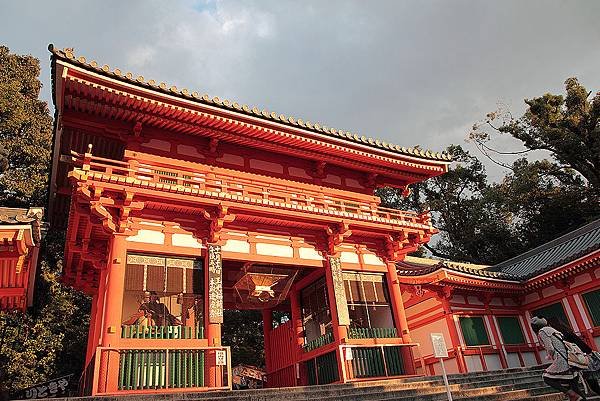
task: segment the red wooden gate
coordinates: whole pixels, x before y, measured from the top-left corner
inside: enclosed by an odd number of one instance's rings
[[[298,353],[297,344],[291,321],[289,321],[272,330],[270,334],[269,345],[271,366],[268,367],[267,378],[267,387],[287,387],[296,385],[295,362]]]

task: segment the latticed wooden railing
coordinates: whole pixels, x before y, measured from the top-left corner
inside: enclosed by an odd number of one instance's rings
[[[150,326],[128,325],[123,325],[121,328],[121,337],[124,338],[149,339],[204,339],[204,327],[190,327],[178,325],[179,326]]]
[[[319,384],[327,384],[335,382],[339,380],[339,374],[336,356],[336,350],[307,361],[305,363],[308,380],[308,384],[312,385]]]
[[[356,378],[382,377],[399,376],[405,374],[403,364],[400,345],[395,347],[378,347],[352,348],[352,358],[351,362],[353,377]]]
[[[154,344],[148,347],[98,347],[95,355],[85,371],[87,376],[82,382],[84,395],[92,395],[138,393],[153,391],[193,391],[197,389],[231,389],[232,384],[231,363],[231,352],[229,347],[223,346],[210,346],[188,347],[182,349],[175,347],[158,347]],[[210,379],[205,376],[210,369]]]
[[[309,352],[323,346],[334,342],[334,337],[332,332],[328,332],[319,337],[306,343],[303,347],[304,352]]]
[[[348,332],[349,338],[354,339],[379,338],[397,338],[397,332],[396,328],[350,328]]]
[[[120,361],[118,390],[134,390],[195,387],[204,387],[205,350],[120,350],[119,355]]]
[[[145,159],[141,161],[135,158],[133,153],[126,152],[127,161],[120,161],[93,156],[89,153],[81,154],[72,152],[73,163],[87,173],[89,177],[97,180],[127,184],[144,188],[153,188],[190,195],[209,197],[278,208],[284,208],[362,220],[396,224],[400,222],[425,229],[431,229],[431,217],[429,213],[419,213],[382,207],[378,205],[377,198],[348,191],[320,187],[316,185],[299,183],[280,183],[266,176],[256,175],[250,176],[241,176],[237,171],[213,167],[198,163],[185,163],[190,166],[186,169],[168,166]]]

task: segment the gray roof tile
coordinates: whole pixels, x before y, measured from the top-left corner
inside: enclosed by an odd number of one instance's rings
[[[404,261],[397,264],[399,276],[416,276],[428,274],[441,268],[494,279],[522,282],[577,259],[600,249],[600,218],[590,223],[542,245],[529,251],[493,266],[481,268],[471,268],[467,265],[450,261],[442,260],[435,264],[421,264]]]
[[[540,246],[522,254],[493,266],[488,270],[513,275],[522,280],[531,278],[582,257],[596,250],[600,249],[600,218],[588,224]]]

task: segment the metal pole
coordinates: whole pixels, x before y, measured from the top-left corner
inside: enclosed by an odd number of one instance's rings
[[[447,376],[444,363],[443,358],[440,358],[440,361],[443,375],[444,383],[445,385],[448,398],[448,401],[453,401],[451,393]]]

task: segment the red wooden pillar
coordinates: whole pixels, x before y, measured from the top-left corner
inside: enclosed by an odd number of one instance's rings
[[[106,278],[106,283],[104,295],[104,306],[100,344],[103,347],[118,347],[120,342],[125,274],[127,244],[126,240],[127,236],[123,234],[115,233],[109,241],[109,260],[107,265]],[[119,353],[112,351],[103,351],[100,358],[99,387],[100,392],[112,392],[117,391],[119,367]]]
[[[451,338],[452,345],[455,349],[455,356],[457,361],[457,365],[460,373],[467,373],[466,363],[461,347],[460,335],[456,327],[455,321],[454,321],[448,297],[442,299],[443,310],[446,316],[446,321],[447,325]]]
[[[84,368],[85,369],[88,365],[95,351],[97,345],[96,338],[97,325],[98,309],[99,298],[101,298],[98,293],[93,295],[91,302],[90,320],[89,323],[88,338]]]
[[[397,330],[404,343],[408,343],[412,342],[409,330],[405,309],[399,284],[395,262],[388,262],[387,264],[388,274],[386,275],[388,287],[389,288],[392,307],[392,311]],[[412,349],[403,346],[401,349],[406,374],[415,374],[415,363]]]
[[[304,342],[302,314],[299,296],[300,296],[299,291],[294,289],[290,293],[291,315],[292,326],[293,332],[296,338],[296,353],[294,356],[294,363],[298,364],[301,358],[302,353],[302,349]],[[294,373],[295,381],[296,385],[300,385],[298,375]]]
[[[264,343],[265,359],[265,363],[267,375],[271,373],[272,364],[271,345],[270,339],[273,326],[273,316],[272,309],[262,309],[263,325]]]
[[[595,342],[593,337],[590,332],[586,327],[582,315],[582,311],[579,309],[574,297],[573,294],[568,294],[566,298],[568,303],[576,322],[577,327],[572,328],[576,331],[580,331],[581,335],[588,345],[595,349]]]
[[[304,330],[303,326],[301,306],[299,296],[300,298],[300,292],[297,290],[292,290],[290,293],[291,315],[291,319],[296,337],[297,351],[296,359],[298,359],[302,352],[302,348],[304,344],[304,336],[303,332]]]
[[[405,343],[411,343],[411,338],[401,292],[397,274],[395,262],[387,262],[388,273],[387,276],[388,286],[392,303],[392,308],[394,320],[399,334]]]
[[[340,344],[345,342],[348,334],[349,318],[348,309],[345,292],[341,269],[341,262],[339,257],[328,256],[325,265],[325,272],[327,291],[332,318],[333,335],[336,344]],[[335,351],[338,365],[338,369],[339,381],[343,380],[343,368],[344,361],[339,349]]]
[[[206,337],[209,346],[221,346],[221,325],[223,321],[223,303],[222,280],[222,270],[221,247],[214,244],[208,244],[207,251],[205,274],[205,315]],[[205,360],[205,384],[210,387],[218,387],[222,386],[222,371],[223,367],[216,365],[216,351],[208,351]]]
[[[496,319],[494,319],[493,313],[489,307],[486,308],[486,313],[488,314],[491,332],[497,347],[500,360],[502,368],[504,369],[508,368],[508,363],[506,357],[504,348],[502,344],[502,340],[500,337],[496,324]]]

